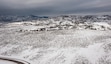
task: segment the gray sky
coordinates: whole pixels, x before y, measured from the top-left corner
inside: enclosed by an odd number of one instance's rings
[[[3,15],[27,15],[33,14],[38,15],[54,15],[69,14],[110,14],[111,12],[111,0],[0,0],[0,14]]]

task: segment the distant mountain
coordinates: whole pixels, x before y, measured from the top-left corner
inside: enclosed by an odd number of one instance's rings
[[[72,21],[73,20],[78,20],[83,22],[87,20],[94,21],[94,22],[97,21],[110,20],[111,20],[111,15],[63,15],[55,17],[41,16],[32,15],[24,16],[15,16],[17,15],[13,16],[5,16],[1,15],[0,18],[0,22],[3,21],[4,22],[13,21],[11,22],[16,21],[30,21],[34,20],[47,19],[54,19],[60,21],[60,19],[64,20],[64,19]]]
[[[33,15],[23,16],[5,16],[1,15],[0,17],[0,21],[8,22],[9,21],[13,21],[11,22],[16,21],[27,21],[36,20],[40,18],[50,18],[47,16],[37,16]]]

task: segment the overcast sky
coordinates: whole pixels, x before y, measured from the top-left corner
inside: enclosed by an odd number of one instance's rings
[[[111,0],[0,0],[0,15],[28,15],[32,14],[39,15],[54,15],[69,14],[111,14]]]

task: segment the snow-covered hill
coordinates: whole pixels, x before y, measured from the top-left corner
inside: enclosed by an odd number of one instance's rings
[[[110,20],[107,22],[86,22],[90,20],[88,20],[84,22],[72,21],[65,18],[64,20],[62,19],[58,21],[56,18],[56,20],[51,18],[52,19],[46,20],[39,20],[32,22],[29,21],[25,22],[21,22],[3,23],[0,24],[0,55],[3,56],[7,56],[12,57],[21,58],[29,60],[33,64],[110,64],[111,62],[111,27]]]

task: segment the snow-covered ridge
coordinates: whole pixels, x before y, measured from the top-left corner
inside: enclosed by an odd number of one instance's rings
[[[24,22],[18,22],[8,23],[7,26],[14,27],[12,26],[16,27],[19,26],[19,30],[17,31],[24,31],[22,32],[27,31],[47,31],[60,30],[64,30],[75,29],[79,29],[77,30],[82,29],[97,30],[111,30],[111,25],[107,22],[84,22],[74,21],[74,22],[66,20],[59,21],[55,21],[52,19],[44,21],[40,21],[30,22],[32,21]]]
[[[71,15],[67,16],[63,15],[64,16],[51,17],[39,18],[35,20],[31,20],[27,21],[29,20],[23,21],[22,20],[19,22],[15,22],[9,23],[6,25],[13,26],[19,26],[20,30],[19,28],[18,32],[19,30],[24,32],[25,31],[49,31],[58,30],[62,30],[77,29],[83,29],[98,30],[111,30],[111,16],[109,15],[97,15],[99,16],[95,15],[91,15],[79,16]],[[32,16],[30,17],[34,17],[36,16]]]

